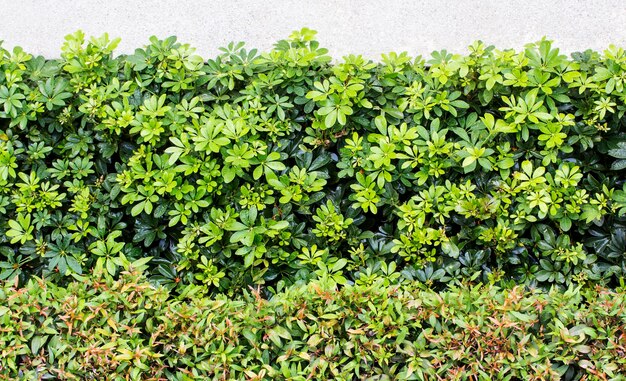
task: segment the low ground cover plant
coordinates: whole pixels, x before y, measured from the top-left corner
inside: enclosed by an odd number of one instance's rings
[[[460,285],[441,292],[433,291],[416,282],[389,285],[379,276],[370,284],[338,287],[329,277],[291,288],[267,301],[255,289],[238,301],[224,296],[209,299],[189,293],[183,297],[171,295],[163,288],[155,288],[141,273],[142,265],[125,264],[123,272],[116,281],[104,271],[62,287],[33,277],[22,289],[7,285],[0,289],[0,372],[5,379],[122,380],[418,380],[621,380],[626,372],[626,293],[601,288],[584,290],[571,288],[565,291],[524,291],[523,286],[504,290],[494,286]]]

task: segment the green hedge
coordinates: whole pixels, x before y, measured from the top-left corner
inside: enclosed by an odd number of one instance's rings
[[[117,280],[98,274],[62,287],[34,277],[23,287],[3,286],[0,290],[0,371],[1,379],[20,380],[240,380],[439,380],[623,380],[626,373],[626,292],[599,288],[582,292],[572,288],[565,291],[525,291],[520,287],[507,290],[492,286],[456,286],[439,294],[415,282],[389,286],[386,278],[378,277],[370,286],[344,286],[339,291],[328,278],[291,288],[267,301],[255,290],[236,301],[224,296],[213,299],[196,295],[203,286],[189,286],[183,296],[175,297],[163,288],[154,288],[134,266],[125,265],[129,272],[123,272]]]
[[[314,39],[315,32],[303,28],[264,54],[232,43],[214,60],[200,58],[189,45],[155,38],[132,55],[112,56],[116,43],[105,36],[86,41],[81,32],[67,36],[58,61],[32,56],[18,48],[0,51],[0,218],[0,278],[26,280],[33,274],[60,282],[99,266],[116,275],[123,260],[151,257],[149,272],[151,280],[179,292],[189,284],[201,284],[217,293],[238,294],[250,284],[265,284],[274,293],[299,280],[311,280],[328,273],[340,284],[364,282],[374,273],[398,272],[402,278],[438,284],[478,275],[483,281],[538,285],[597,284],[615,286],[626,270],[626,241],[624,175],[626,144],[624,130],[626,54],[613,46],[602,54],[590,51],[565,57],[545,39],[520,51],[500,51],[477,41],[465,56],[439,51],[426,58],[390,53],[376,63],[352,54],[334,63]]]

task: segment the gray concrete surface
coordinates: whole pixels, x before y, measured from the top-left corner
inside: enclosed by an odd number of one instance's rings
[[[146,44],[149,36],[167,37],[172,34],[198,48],[198,53],[207,58],[215,55],[220,47],[231,41],[246,41],[247,46],[267,50],[278,40],[287,37],[291,31],[305,26],[318,31],[318,40],[337,58],[348,53],[356,53],[377,60],[381,53],[407,50],[412,56],[446,48],[453,52],[463,53],[472,41],[479,39],[502,48],[517,48],[546,36],[566,53],[590,48],[601,50],[612,44],[626,47],[626,0],[415,0],[204,0],[159,0],[147,1],[125,0],[0,0],[0,40],[5,40],[4,47],[19,45],[31,53],[57,58],[65,35],[81,29],[88,35],[99,35],[104,32],[123,39],[117,52],[126,53]]]

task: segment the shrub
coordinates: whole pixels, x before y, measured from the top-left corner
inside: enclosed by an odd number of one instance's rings
[[[58,61],[32,56],[18,48],[0,51],[0,225],[0,278],[25,280],[33,274],[62,282],[99,266],[116,275],[123,261],[149,257],[149,279],[179,293],[189,284],[202,284],[212,292],[238,293],[250,284],[263,284],[273,293],[295,282],[331,274],[338,283],[349,284],[369,275],[397,268],[403,278],[438,284],[477,275],[482,281],[541,285],[596,284],[615,286],[626,270],[624,167],[626,155],[624,132],[626,53],[612,46],[602,54],[590,51],[565,57],[545,39],[520,51],[500,51],[477,41],[465,56],[439,51],[426,58],[390,53],[376,63],[351,54],[335,64],[314,39],[315,32],[304,28],[263,54],[232,43],[216,59],[204,60],[189,45],[155,38],[132,55],[112,56],[117,42],[106,35],[86,41],[81,32],[67,36]]]
[[[0,373],[3,379],[41,380],[45,379],[82,380],[166,380],[250,379],[295,380],[386,380],[479,379],[537,380],[560,379],[619,380],[626,374],[626,293],[599,288],[581,291],[572,287],[565,291],[525,291],[520,287],[506,290],[493,286],[458,285],[440,293],[427,289],[417,281],[387,286],[385,277],[376,277],[370,284],[346,286],[338,290],[335,283],[324,277],[307,285],[294,286],[266,301],[256,289],[238,301],[222,296],[212,299],[197,296],[196,291],[203,286],[188,286],[182,296],[175,297],[162,287],[154,288],[141,273],[142,265],[125,263],[118,280],[100,272],[62,287],[38,278],[31,278],[23,288],[6,285],[0,289]]]

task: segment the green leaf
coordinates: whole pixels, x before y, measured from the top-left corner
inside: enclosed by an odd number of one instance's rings
[[[447,255],[452,258],[458,258],[460,253],[459,249],[453,242],[449,241],[443,241],[441,245],[442,251]]]
[[[263,166],[259,165],[260,166],[257,166],[253,172],[253,179],[256,180],[257,180],[262,177],[263,173]]]
[[[131,215],[134,216],[136,216],[142,213],[144,209],[144,207],[145,201],[141,201],[132,207],[131,211]]]
[[[251,267],[253,264],[255,256],[254,251],[249,251],[244,257],[244,267],[247,268]]]
[[[339,271],[342,269],[346,266],[348,262],[347,259],[343,258],[342,258],[333,264],[333,265],[330,271],[334,273]]]
[[[567,217],[562,217],[559,221],[560,227],[562,230],[566,232],[570,230],[572,225],[572,220]]]
[[[31,347],[31,353],[34,355],[38,355],[39,353],[40,348],[45,344],[48,338],[48,336],[36,335],[38,336],[34,336],[31,340],[30,349]]]
[[[387,135],[387,123],[386,119],[383,115],[379,115],[373,119],[376,127],[381,134],[383,135]]]
[[[324,123],[327,128],[329,128],[335,125],[337,118],[337,111],[338,110],[334,109],[332,111],[327,114],[324,120]]]
[[[277,222],[270,227],[274,230],[281,230],[285,229],[289,227],[289,222],[287,221],[279,221]]]
[[[266,166],[276,171],[282,171],[286,169],[286,167],[283,163],[276,161],[271,161],[266,163]]]
[[[617,144],[619,148],[610,149],[608,152],[610,156],[620,159],[626,159],[626,142],[620,142]]]
[[[626,168],[626,160],[616,160],[616,161],[612,163],[611,168],[613,170],[621,170]]]
[[[236,169],[230,166],[226,165],[222,168],[222,175],[224,179],[224,182],[228,184],[229,183],[233,181],[236,175]]]

